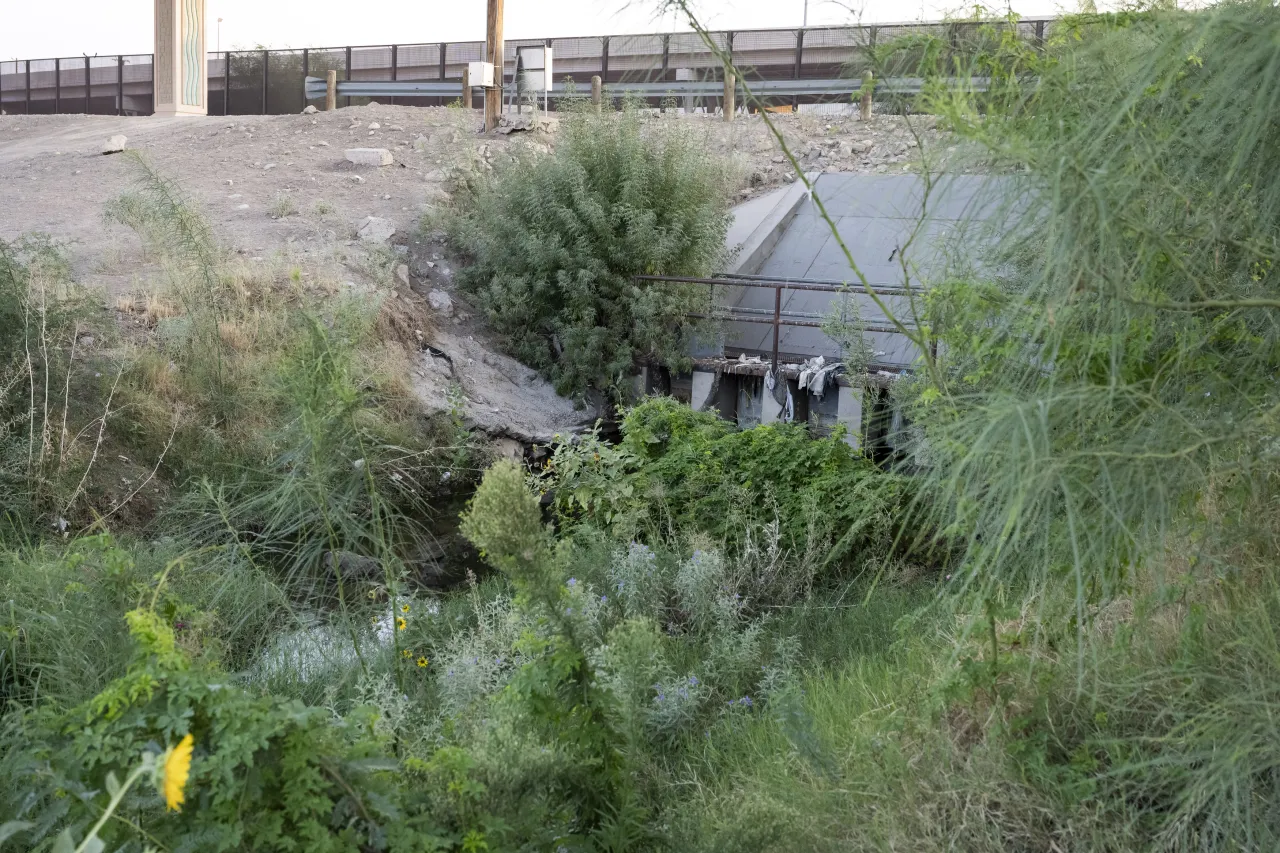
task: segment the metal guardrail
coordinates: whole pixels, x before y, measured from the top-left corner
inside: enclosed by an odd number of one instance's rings
[[[862,78],[835,78],[831,79],[755,80],[737,84],[735,90],[740,98],[745,98],[747,89],[756,97],[783,96],[847,96],[862,90]],[[461,84],[453,81],[340,81],[336,83],[336,97],[448,97],[461,95]],[[723,81],[698,81],[628,82],[610,84],[605,87],[605,96],[616,97],[631,94],[647,97],[721,97],[726,93]],[[878,80],[875,84],[876,93],[918,94],[924,86],[923,78],[897,77]],[[550,95],[555,98],[591,96],[590,86],[559,81],[553,83]],[[324,99],[326,93],[326,80],[308,76],[303,86],[306,100]],[[985,90],[988,83],[986,77],[963,81],[963,85],[974,90]],[[503,88],[506,94],[517,94],[517,84],[507,81]],[[962,85],[962,80],[952,80],[954,85]]]
[[[273,50],[221,51],[206,54],[207,104],[213,115],[298,113],[305,105],[303,79],[332,70],[343,80],[427,81],[443,86],[442,95],[417,95],[416,103],[450,101],[460,93],[462,73],[468,62],[485,58],[483,41],[356,45]],[[940,39],[952,54],[966,54],[971,35],[989,24],[976,21],[938,21],[814,27],[714,31],[708,34],[750,80],[804,81],[837,78],[845,69],[866,67],[873,50],[902,36],[928,34]],[[142,55],[0,60],[0,110],[10,113],[150,114],[154,102],[152,56]],[[660,98],[683,69],[696,78],[718,79],[723,63],[694,32],[676,32],[506,40],[504,62],[510,72],[518,46],[547,45],[555,49],[557,72],[584,82],[599,74],[606,87],[642,82],[655,81]],[[1043,45],[1054,19],[1034,18],[995,25],[1035,45]],[[791,95],[801,101],[812,95]]]

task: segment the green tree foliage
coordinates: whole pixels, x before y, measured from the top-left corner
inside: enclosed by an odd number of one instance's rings
[[[1271,4],[1239,4],[1201,15],[1158,13],[1069,20],[1055,29],[1047,54],[1035,57],[1005,42],[976,61],[981,73],[998,66],[1008,71],[980,105],[953,91],[927,99],[1006,176],[996,183],[1001,233],[986,243],[992,253],[931,294],[931,328],[945,343],[947,383],[923,392],[918,416],[938,457],[932,493],[967,539],[978,579],[1063,571],[1085,599],[1124,590],[1136,566],[1160,556],[1171,535],[1262,534],[1252,518],[1232,511],[1271,500],[1271,448],[1277,397],[1271,380],[1280,351],[1276,259],[1280,241],[1280,136],[1272,118],[1280,61],[1275,46],[1280,20]]]
[[[691,129],[668,121],[646,121],[635,107],[602,116],[579,111],[565,115],[553,155],[523,158],[483,180],[451,227],[458,246],[471,257],[459,276],[462,284],[476,293],[484,312],[515,356],[544,372],[562,393],[581,395],[589,389],[618,391],[639,357],[653,357],[675,365],[687,362],[693,324],[685,315],[705,305],[706,293],[695,287],[649,286],[631,281],[638,274],[699,276],[714,273],[722,260],[728,220],[726,166],[712,159]]]

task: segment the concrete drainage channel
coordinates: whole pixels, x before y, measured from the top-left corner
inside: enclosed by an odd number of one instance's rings
[[[699,410],[713,411],[745,428],[777,422],[808,422],[815,434],[829,434],[840,425],[845,431],[845,441],[877,459],[898,454],[905,446],[907,424],[889,394],[893,383],[912,373],[921,353],[902,328],[929,279],[944,274],[959,250],[972,255],[972,229],[986,229],[993,210],[993,178],[955,175],[927,187],[917,175],[806,174],[813,192],[800,181],[737,206],[727,240],[735,260],[723,274],[712,279],[665,279],[712,285],[713,315],[723,323],[723,336],[692,351],[695,367],[689,375],[673,375],[657,365],[646,368],[637,379],[637,391],[672,394]],[[859,330],[865,350],[856,373],[846,372],[841,345],[826,335],[825,326],[833,318]],[[846,248],[878,299],[871,299],[849,265]],[[662,286],[662,277],[644,277],[650,286]],[[821,198],[825,217],[811,195]],[[832,234],[830,219],[841,239]]]

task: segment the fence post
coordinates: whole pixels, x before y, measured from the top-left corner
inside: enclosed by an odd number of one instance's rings
[[[464,65],[462,73],[462,89],[461,102],[464,108],[469,110],[472,109],[472,93],[469,75],[469,67]]]
[[[224,54],[224,116],[230,114],[229,109],[229,94],[231,86],[230,50]]]
[[[398,78],[398,45],[394,43],[391,47],[391,80],[395,82]],[[395,95],[389,96],[389,104],[395,105]]]
[[[608,75],[609,41],[609,37],[602,37],[601,75],[602,82],[607,81]]]
[[[90,73],[90,60],[87,56],[84,58],[85,80],[85,115],[91,114],[91,96]]]
[[[55,58],[55,107],[54,114],[58,114],[60,111],[60,58]]]
[[[123,115],[123,55],[117,55],[117,115]]]
[[[447,78],[447,43],[443,42],[439,44],[439,80],[443,83]]]
[[[262,53],[263,62],[262,79],[262,110],[261,114],[265,115],[269,112],[267,108],[268,102],[269,80],[269,51],[265,50]]]
[[[600,75],[593,75],[591,79],[591,98],[594,108],[597,113],[601,112],[602,102],[602,80]]]
[[[26,104],[26,114],[30,115],[31,105],[31,82],[30,59],[25,62],[25,82]]]
[[[869,121],[872,114],[872,88],[874,85],[874,74],[869,68],[862,79],[862,91],[860,103],[860,119],[863,121]]]
[[[1035,37],[1038,47],[1043,48],[1044,44],[1044,40],[1045,20],[1037,20],[1035,26]]]
[[[349,82],[352,78],[352,48],[348,45],[345,49],[345,79]],[[346,104],[347,108],[351,106],[351,98],[348,94]]]
[[[802,28],[797,31],[797,36],[795,54],[793,79],[800,80],[803,57],[803,46],[805,34],[805,30]],[[792,102],[792,112],[798,112],[799,100],[799,96],[794,94]]]
[[[325,110],[332,111],[336,109],[336,96],[337,74],[336,69],[328,69],[326,76],[326,87]]]

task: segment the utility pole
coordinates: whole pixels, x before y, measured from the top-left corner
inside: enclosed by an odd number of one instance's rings
[[[504,55],[503,28],[503,0],[488,0],[487,5],[486,60],[494,65],[494,86],[485,88],[484,107],[484,128],[487,133],[497,128],[501,111],[503,89]]]

